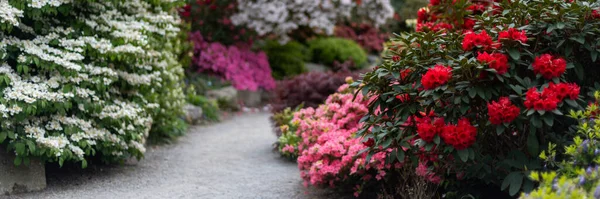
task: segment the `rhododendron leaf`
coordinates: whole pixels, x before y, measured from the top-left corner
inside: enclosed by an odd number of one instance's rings
[[[519,191],[521,188],[523,182],[524,176],[522,173],[516,173],[512,178],[510,183],[509,194],[512,196],[516,195]]]
[[[556,28],[559,29],[563,29],[565,26],[565,24],[561,22],[559,22],[556,24]]]
[[[434,140],[434,143],[439,145],[440,143],[440,136],[437,135],[435,136],[433,142]]]
[[[392,75],[395,79],[399,79],[400,77],[400,73],[396,71],[394,71],[393,70]]]
[[[469,157],[469,153],[468,149],[465,149],[461,150],[457,150],[457,153],[461,160],[461,161],[465,162],[467,161]]]
[[[530,129],[527,141],[527,146],[528,151],[531,156],[537,156],[537,155],[539,152],[539,143],[536,134],[536,129],[534,128],[530,128]]]
[[[552,111],[554,114],[559,115],[563,115],[563,114],[560,110],[556,109]]]
[[[598,56],[598,52],[594,50],[589,52],[591,52],[591,58],[593,62],[596,62]]]
[[[394,139],[388,139],[384,141],[382,145],[384,149],[387,149],[391,144],[393,140]]]
[[[534,112],[535,114],[535,110],[533,109],[529,109],[526,114],[526,116],[529,116],[533,114]]]
[[[530,119],[532,125],[536,128],[542,128],[542,123],[538,117],[536,116],[538,115],[534,115],[531,119],[531,121]]]
[[[547,114],[542,117],[542,118],[547,125],[551,127],[553,126],[554,116],[551,114]]]
[[[576,63],[575,68],[575,72],[577,76],[580,80],[583,80],[584,78],[584,73],[583,66],[580,65],[582,64]]]
[[[469,109],[471,107],[467,106],[462,106],[460,109],[462,114],[466,114],[466,113]]]
[[[565,50],[565,56],[570,56],[570,55],[572,52],[572,46],[568,43],[566,44],[565,45],[564,52]]]
[[[474,88],[470,88],[468,91],[469,96],[470,98],[474,98],[475,97],[477,93],[475,89]]]
[[[469,155],[469,159],[474,160],[475,158],[475,152],[472,148],[468,148]]]
[[[519,60],[521,55],[518,49],[516,48],[512,48],[508,50],[508,52],[511,58],[515,60]]]
[[[537,110],[538,113],[543,116],[544,115],[546,111],[542,110]]]
[[[500,135],[504,133],[505,131],[505,127],[502,125],[497,125],[496,127],[496,131],[497,135]]]
[[[404,163],[405,158],[405,154],[403,150],[398,150],[397,154],[396,154],[397,156],[396,157],[398,161],[402,163],[403,161]]]
[[[570,37],[569,39],[577,42],[581,44],[584,44],[585,42],[585,37],[583,36],[577,36],[579,37],[572,36],[574,37]]]
[[[522,95],[523,88],[521,86],[517,85],[511,85],[513,84],[509,85],[517,94]]]

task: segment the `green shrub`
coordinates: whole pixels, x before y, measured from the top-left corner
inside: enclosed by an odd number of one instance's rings
[[[28,163],[30,157],[38,157],[47,162],[56,162],[60,165],[66,162],[78,162],[84,167],[92,156],[108,162],[120,161],[131,157],[143,158],[147,136],[158,139],[175,136],[185,132],[185,125],[180,118],[185,100],[182,88],[183,69],[176,58],[182,44],[177,38],[180,20],[174,8],[181,6],[183,1],[134,0],[130,1],[113,0],[109,1],[44,1],[2,0],[0,4],[3,14],[0,20],[0,89],[0,113],[3,117],[0,127],[0,145],[16,153],[15,164]]]
[[[340,38],[336,38],[333,37],[329,38],[319,38],[308,42],[309,48],[312,55],[312,61],[325,64],[329,66],[333,66],[334,62],[336,61],[341,63],[351,59],[354,64],[355,68],[361,68],[365,66],[367,61],[367,55],[365,51],[361,47],[361,46],[354,41],[346,39]]]
[[[262,48],[263,51],[267,54],[268,58],[269,64],[272,70],[272,76],[276,79],[281,79],[292,76],[300,74],[307,71],[305,67],[304,62],[310,60],[310,55],[308,50],[305,46],[298,42],[294,41],[289,42],[283,46],[279,42],[272,40],[268,40]]]
[[[199,95],[192,94],[188,94],[188,103],[202,108],[202,111],[207,120],[212,121],[218,121],[220,120],[219,113],[219,107],[216,100],[211,100],[203,96]]]

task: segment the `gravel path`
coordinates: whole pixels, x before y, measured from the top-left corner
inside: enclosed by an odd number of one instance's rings
[[[116,166],[96,166],[83,170],[61,170],[47,173],[48,187],[45,191],[11,196],[10,198],[165,198],[315,198],[339,198],[339,195],[326,191],[303,187],[296,164],[280,158],[271,148],[276,139],[273,133],[266,113],[247,113],[230,119],[218,124],[199,127],[191,127],[189,133],[174,144],[147,149],[146,158],[137,163],[128,163]]]

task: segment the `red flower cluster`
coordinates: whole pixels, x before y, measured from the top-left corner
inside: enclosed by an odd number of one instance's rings
[[[402,80],[403,78],[403,80],[411,73],[411,69],[409,68],[405,69],[402,69],[400,72],[400,76]]]
[[[566,62],[563,58],[557,57],[553,57],[552,55],[548,54],[544,54],[535,58],[534,63],[532,64],[534,72],[537,74],[541,74],[544,78],[549,79],[551,79],[555,77],[560,77],[566,70]]]
[[[363,142],[363,145],[367,147],[372,147],[375,143],[373,138],[369,138],[367,141]]]
[[[593,10],[592,13],[592,18],[596,19],[600,19],[600,12],[597,10]]]
[[[462,44],[463,50],[467,51],[471,50],[475,47],[486,49],[486,50],[492,48],[493,43],[492,38],[488,35],[486,31],[485,30],[478,34],[473,32],[471,32],[467,33],[464,38]]]
[[[444,66],[444,65],[439,64],[432,67],[434,68],[429,68],[427,72],[422,76],[421,82],[424,88],[427,89],[433,89],[440,86],[444,84],[451,78],[452,74],[452,69],[453,68]]]
[[[401,102],[405,102],[409,100],[410,100],[410,98],[409,94],[399,94],[401,95],[397,95],[395,98],[400,100]]]
[[[577,84],[573,83],[563,83],[555,84],[551,81],[548,86],[545,90],[549,90],[549,92],[551,92],[555,93],[556,97],[561,101],[567,97],[572,100],[577,100],[575,99],[579,98],[580,88]]]
[[[429,117],[425,117],[423,118],[417,118],[416,120],[417,132],[420,138],[424,141],[428,142],[432,142],[436,135],[440,135],[445,127],[445,123],[443,118],[433,118],[433,123]]]
[[[418,10],[417,15],[417,21],[418,23],[422,23],[428,21],[429,17],[429,14],[427,9],[426,8],[422,8]]]
[[[530,88],[526,94],[526,99],[524,102],[525,107],[529,109],[533,108],[535,110],[540,110],[551,111],[556,109],[558,104],[560,101],[555,92],[551,89],[544,89],[541,93],[536,90],[538,89],[534,88]]]
[[[488,63],[489,67],[496,70],[498,74],[502,75],[503,74],[507,72],[509,67],[508,62],[508,57],[505,55],[501,53],[494,53],[488,54],[487,52],[483,52],[478,55],[477,60],[483,63]]]
[[[442,30],[448,30],[453,28],[454,27],[450,24],[442,22],[438,23],[432,22],[429,22],[425,23],[418,23],[416,27],[416,31],[419,32],[426,30],[434,31],[434,32]]]
[[[430,1],[429,5],[432,6],[436,6],[440,4],[441,2],[441,0],[430,0]]]
[[[471,124],[465,117],[459,120],[457,125],[446,125],[442,131],[441,136],[445,143],[451,145],[458,150],[462,150],[467,148],[473,144],[476,140],[477,129],[473,126]]]
[[[488,113],[489,119],[490,122],[495,125],[499,125],[503,123],[509,123],[511,122],[519,116],[520,110],[518,107],[512,104],[508,97],[502,97],[497,101],[493,101],[487,105],[488,109]]]
[[[522,43],[526,43],[528,39],[525,31],[524,30],[520,31],[514,28],[510,28],[506,31],[499,32],[498,38],[498,42],[502,41],[503,40],[508,40],[519,41]]]

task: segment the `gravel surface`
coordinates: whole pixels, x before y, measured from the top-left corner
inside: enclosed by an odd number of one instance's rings
[[[47,172],[48,188],[44,191],[3,197],[10,198],[164,198],[308,198],[339,198],[341,196],[326,190],[303,187],[296,164],[281,158],[271,148],[276,139],[269,122],[267,113],[247,113],[210,126],[191,127],[188,134],[174,144],[149,148],[144,159],[139,162],[131,162],[115,166],[94,166],[84,170],[76,169],[70,170],[64,169]]]

